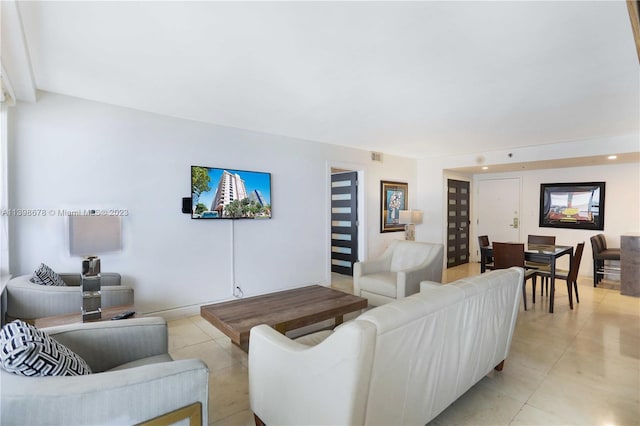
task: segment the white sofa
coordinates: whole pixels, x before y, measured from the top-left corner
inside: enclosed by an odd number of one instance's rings
[[[81,276],[77,273],[61,273],[60,276],[67,286],[49,286],[36,284],[30,281],[31,275],[18,276],[8,281],[6,287],[6,321],[17,318],[25,320],[33,320],[39,318],[76,312],[80,312],[82,305],[82,296],[80,288]],[[101,301],[102,307],[129,305],[134,304],[134,289],[128,286],[121,285],[121,275],[117,273],[101,273]]]
[[[400,240],[394,240],[379,258],[355,263],[353,276],[354,288],[354,294],[368,299],[369,306],[377,306],[397,300],[418,292],[420,282],[426,280],[437,282],[441,282],[442,278],[443,258],[444,248],[442,244],[428,243]]]
[[[494,368],[500,369],[508,355],[522,295],[523,269],[515,268],[490,272],[444,285],[430,282],[421,282],[421,291],[411,296],[370,310],[331,331],[323,331],[292,340],[263,324],[251,330],[249,352],[249,378],[251,407],[257,419],[269,425],[425,425]]]

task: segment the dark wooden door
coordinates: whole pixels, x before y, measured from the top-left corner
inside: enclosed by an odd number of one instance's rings
[[[353,276],[353,264],[358,261],[358,233],[357,210],[357,171],[344,173],[332,174],[331,179],[331,271],[346,275]]]
[[[470,186],[469,182],[449,179],[448,182],[447,214],[448,212],[447,241],[447,268],[463,264],[468,263],[469,259],[469,190]]]

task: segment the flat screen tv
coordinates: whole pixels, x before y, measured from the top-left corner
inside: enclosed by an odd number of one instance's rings
[[[540,201],[539,226],[544,227],[567,228],[595,230],[604,230],[605,182],[586,182],[584,183],[563,183],[541,184]]]
[[[191,197],[192,201],[191,212],[192,219],[204,220],[209,219],[270,219],[272,214],[271,207],[271,174],[265,172],[249,171],[198,166],[191,166]]]

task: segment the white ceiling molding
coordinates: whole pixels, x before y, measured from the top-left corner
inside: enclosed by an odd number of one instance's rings
[[[35,102],[37,98],[37,92],[24,32],[20,15],[15,0],[2,0],[0,6],[0,23],[1,33],[0,37],[1,45],[0,56],[2,64],[2,78],[5,87],[11,87],[12,92],[12,96],[16,99],[29,102]]]

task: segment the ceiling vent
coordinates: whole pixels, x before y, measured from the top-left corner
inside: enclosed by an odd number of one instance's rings
[[[383,160],[383,154],[379,152],[371,152],[371,160],[375,162],[382,162]]]

